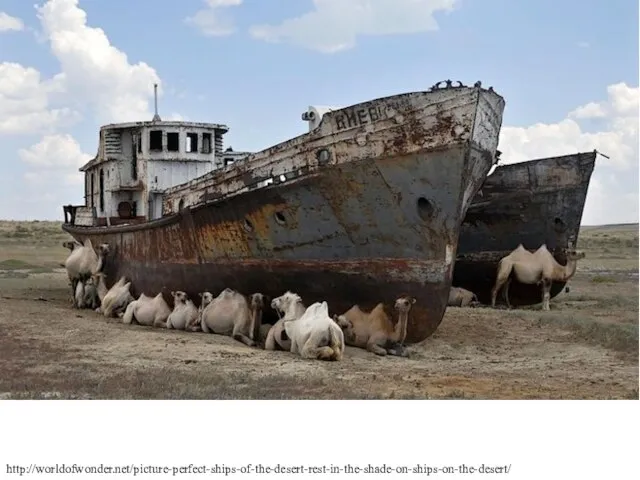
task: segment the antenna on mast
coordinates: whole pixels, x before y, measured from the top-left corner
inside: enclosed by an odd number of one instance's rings
[[[154,83],[154,109],[155,113],[152,121],[154,122],[161,121],[161,119],[159,115],[158,114],[157,92],[157,83]]]

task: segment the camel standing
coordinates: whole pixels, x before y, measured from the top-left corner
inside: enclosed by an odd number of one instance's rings
[[[398,313],[398,319],[395,325],[384,310],[384,306],[381,302],[369,312],[362,311],[358,305],[354,305],[348,311],[341,315],[335,315],[334,320],[343,331],[346,344],[352,346],[365,349],[377,355],[384,356],[388,354],[398,356],[409,356],[403,344],[406,338],[409,312],[416,300],[414,297],[404,295],[395,300],[394,308]]]
[[[499,262],[494,286],[492,290],[492,306],[495,307],[495,302],[498,291],[504,286],[504,295],[508,308],[511,308],[508,298],[508,289],[513,277],[520,283],[542,285],[542,310],[549,310],[550,292],[553,281],[566,282],[575,274],[577,267],[577,261],[585,257],[585,252],[567,251],[567,264],[564,266],[558,263],[544,244],[530,256],[518,256],[515,261],[509,254]]]
[[[77,295],[83,296],[77,290],[78,282],[83,282],[95,273],[101,272],[104,264],[105,258],[109,251],[109,244],[102,244],[98,246],[98,253],[93,247],[91,240],[88,237],[81,246],[78,242],[72,241],[64,242],[63,245],[71,251],[64,264],[71,285],[73,301],[73,307],[78,307],[76,299]]]

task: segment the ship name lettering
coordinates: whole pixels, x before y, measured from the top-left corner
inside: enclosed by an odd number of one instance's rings
[[[375,122],[383,118],[383,113],[381,107],[370,107],[366,109],[347,110],[343,113],[335,118],[337,130],[342,130],[359,126]]]

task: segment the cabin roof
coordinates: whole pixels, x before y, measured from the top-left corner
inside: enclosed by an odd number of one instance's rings
[[[196,128],[207,129],[214,130],[212,129],[220,130],[225,134],[229,129],[228,125],[203,122],[170,121],[139,121],[137,122],[113,123],[104,125],[100,127],[100,130],[125,129],[131,129],[145,127],[157,127],[161,128],[166,127],[173,127]]]
[[[97,154],[96,156],[79,168],[79,171],[83,172],[87,170],[91,167],[97,163]]]

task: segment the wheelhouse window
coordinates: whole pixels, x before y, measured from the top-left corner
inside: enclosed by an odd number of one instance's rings
[[[198,134],[196,133],[187,133],[186,144],[186,152],[190,153],[199,151],[198,150]]]
[[[212,152],[211,141],[212,137],[210,133],[203,133],[202,142],[202,153],[207,154],[213,153]]]
[[[153,130],[149,132],[149,151],[162,151],[162,130]]]
[[[170,151],[179,151],[179,133],[177,132],[168,132],[167,135],[167,150]]]

